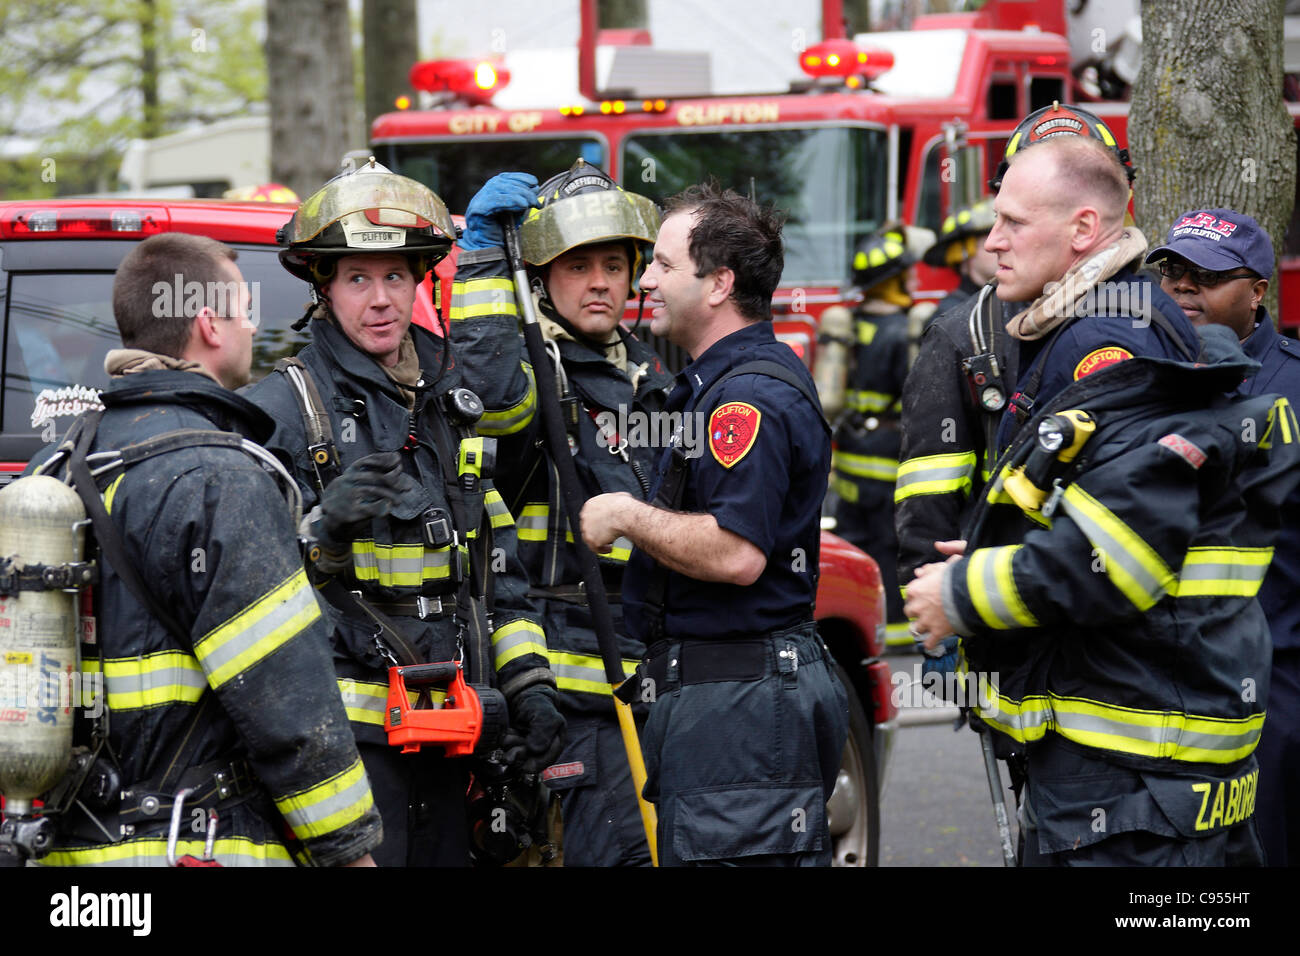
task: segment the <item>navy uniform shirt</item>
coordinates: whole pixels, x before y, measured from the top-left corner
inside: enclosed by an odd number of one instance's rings
[[[1076,380],[1124,359],[1139,356],[1185,361],[1189,360],[1147,311],[1159,311],[1181,338],[1194,360],[1200,346],[1195,330],[1180,308],[1148,275],[1125,268],[1102,284],[1106,289],[1124,292],[1109,299],[1102,293],[1093,298],[1093,310],[1038,340],[1022,342],[1018,366],[1021,371],[1015,391],[1023,390],[1037,370],[1043,367],[1029,420],[1053,398]],[[1012,404],[1008,403],[997,437],[999,450],[1009,447],[1018,429]]]
[[[1300,486],[1285,503],[1272,563],[1258,596],[1261,605],[1268,619],[1275,648],[1300,649],[1300,601],[1295,600],[1300,588]],[[1261,306],[1258,312],[1256,329],[1241,345],[1247,355],[1261,364],[1260,372],[1243,382],[1240,391],[1248,395],[1276,393],[1286,396],[1294,406],[1300,407],[1300,344],[1276,331],[1268,314]]]
[[[677,385],[667,401],[666,413],[694,414],[684,435],[692,452],[681,511],[713,514],[721,528],[734,532],[754,544],[768,559],[760,578],[750,587],[696,580],[674,572],[667,574],[665,636],[691,638],[747,638],[812,619],[819,554],[820,511],[830,468],[830,441],[820,409],[787,383],[766,375],[744,374],[728,380],[705,408],[694,406],[723,374],[736,366],[756,360],[775,361],[802,377],[815,395],[812,378],[791,349],[776,339],[770,322],[760,320],[721,339],[677,376]],[[644,594],[657,565],[647,553],[635,548],[625,576],[623,599],[628,632],[640,640],[647,640],[649,620]],[[666,451],[660,461],[651,496],[655,496],[666,475],[672,451]]]

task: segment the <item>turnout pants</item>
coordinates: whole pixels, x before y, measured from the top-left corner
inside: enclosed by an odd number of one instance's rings
[[[834,785],[847,735],[847,696],[833,672],[812,622],[749,641],[670,640],[655,646],[643,669],[656,691],[643,738],[647,771],[646,798],[657,804],[660,866],[829,866],[832,852],[824,805]]]

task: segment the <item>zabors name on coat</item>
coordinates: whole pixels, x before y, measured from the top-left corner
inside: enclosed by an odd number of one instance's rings
[[[55,927],[82,928],[119,927],[131,928],[134,936],[149,936],[151,931],[151,894],[147,892],[122,893],[82,893],[77,885],[73,885],[68,893],[57,893],[51,896],[50,924]]]

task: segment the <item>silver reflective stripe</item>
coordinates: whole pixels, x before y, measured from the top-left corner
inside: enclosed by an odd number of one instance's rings
[[[947,482],[960,481],[964,479],[968,481],[973,473],[973,465],[962,465],[960,466],[941,466],[921,468],[909,472],[900,471],[896,484],[897,489],[926,482]]]
[[[104,679],[110,707],[117,710],[139,708],[181,701],[190,702],[197,701],[202,691],[207,685],[207,678],[195,658],[181,651],[171,651],[136,659],[112,659],[104,662]]]
[[[320,612],[315,592],[300,569],[245,610],[195,643],[195,651],[213,687],[218,687],[257,662],[319,618]]]
[[[980,583],[984,591],[984,596],[988,603],[988,611],[997,618],[996,622],[987,622],[999,628],[1008,629],[1020,626],[999,585],[998,576],[999,559],[1003,551],[1000,547],[988,549],[978,549],[972,557],[972,563],[976,560],[981,561],[980,574]]]

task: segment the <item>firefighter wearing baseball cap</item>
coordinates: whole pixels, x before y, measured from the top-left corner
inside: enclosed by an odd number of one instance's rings
[[[453,295],[450,334],[462,373],[485,402],[484,433],[498,436],[511,469],[499,484],[520,526],[521,555],[539,599],[544,601],[552,663],[569,732],[565,750],[542,777],[561,800],[565,864],[583,866],[649,865],[650,855],[603,665],[556,470],[548,459],[537,392],[519,328],[519,318],[503,246],[502,215],[522,219],[521,247],[530,271],[544,340],[555,367],[567,434],[585,497],[621,491],[645,500],[660,448],[629,433],[627,422],[654,421],[674,381],[655,353],[619,324],[660,224],[658,208],[647,198],[623,190],[601,170],[580,160],[539,187],[533,175],[505,172],[488,181],[468,205]],[[623,632],[619,594],[631,544],[623,539],[599,558],[627,672],[633,670],[646,648]]]
[[[290,272],[310,283],[319,304],[312,313],[312,344],[251,389],[248,397],[274,417],[277,429],[266,446],[292,464],[309,512],[303,530],[318,543],[308,560],[335,617],[334,654],[339,686],[385,823],[385,840],[374,856],[381,865],[465,865],[469,858],[465,798],[469,776],[466,760],[446,759],[427,746],[417,754],[401,754],[387,742],[384,727],[389,668],[400,656],[426,661],[463,660],[471,682],[496,686],[508,702],[510,729],[502,742],[511,763],[531,773],[551,763],[562,742],[562,729],[540,616],[527,596],[527,580],[518,562],[515,525],[491,478],[492,447],[473,428],[482,406],[462,384],[441,340],[410,323],[417,284],[450,247],[456,231],[441,199],[419,183],[372,162],[334,179],[305,201],[282,231],[281,261]]]
[[[1274,251],[1268,235],[1251,216],[1224,208],[1189,210],[1170,226],[1166,243],[1148,254],[1147,261],[1159,263],[1161,286],[1195,325],[1218,324],[1233,330],[1248,357],[1260,363],[1259,370],[1245,379],[1238,392],[1243,395],[1282,394],[1294,405],[1300,404],[1300,349],[1294,340],[1278,333],[1262,302],[1274,270]],[[1256,753],[1260,767],[1256,819],[1269,866],[1300,865],[1300,605],[1294,598],[1300,587],[1300,488],[1286,500],[1280,513],[1280,530],[1268,572],[1257,595],[1268,621],[1272,640],[1272,669],[1267,703],[1268,715]]]
[[[914,304],[906,284],[907,273],[933,241],[933,232],[891,223],[862,241],[852,261],[855,284],[863,291],[863,301],[854,312],[853,353],[843,411],[836,425],[832,478],[836,533],[869,553],[881,568],[888,610],[887,638],[892,645],[909,643],[896,574],[897,544],[894,529],[893,493],[899,465],[901,396],[908,369],[908,309]]]

